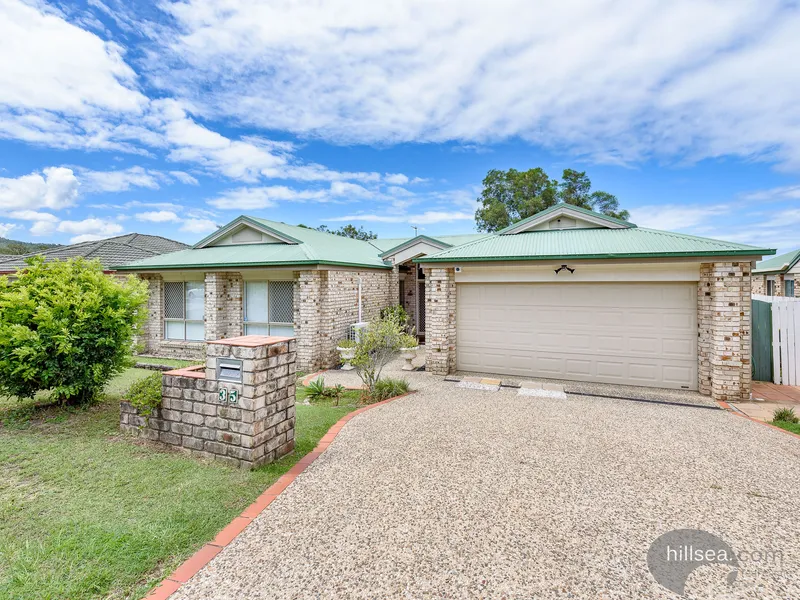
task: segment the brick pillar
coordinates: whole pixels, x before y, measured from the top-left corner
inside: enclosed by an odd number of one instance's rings
[[[393,306],[401,303],[399,292],[399,283],[400,279],[399,266],[395,264],[389,276],[389,285],[387,303],[388,306]]]
[[[243,282],[241,273],[233,272],[206,272],[205,277],[205,340],[215,340],[239,336],[243,335]]]
[[[140,274],[139,276],[142,280],[146,281],[148,286],[147,317],[146,321],[142,328],[142,334],[139,338],[139,342],[144,345],[144,352],[152,354],[157,353],[164,336],[163,323],[163,279],[161,275],[157,274]]]
[[[295,279],[294,294],[294,319],[295,335],[297,339],[297,370],[308,372],[317,370],[321,365],[322,333],[322,271],[299,271],[294,274]]]
[[[776,274],[774,283],[775,287],[775,297],[781,297],[785,296],[785,280],[783,274]]]
[[[752,278],[752,294],[757,295],[766,295],[766,275],[754,275]]]
[[[699,389],[702,394],[710,395],[714,400],[729,401],[749,400],[751,392],[751,282],[749,263],[705,263],[701,265],[698,293],[698,330]]]
[[[456,371],[456,294],[455,273],[453,268],[444,268],[434,267],[424,269],[425,275],[426,363],[426,371],[440,375],[446,375]]]

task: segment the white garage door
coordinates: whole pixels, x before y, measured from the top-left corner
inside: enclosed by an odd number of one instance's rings
[[[695,283],[569,283],[471,284],[457,284],[457,361],[459,370],[539,377],[697,390],[697,292]]]

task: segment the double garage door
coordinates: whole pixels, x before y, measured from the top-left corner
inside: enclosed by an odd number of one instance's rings
[[[697,289],[695,283],[547,283],[483,284],[457,283],[457,365],[460,370],[537,377],[697,390]]]

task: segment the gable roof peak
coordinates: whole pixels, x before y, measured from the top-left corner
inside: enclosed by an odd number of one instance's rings
[[[619,229],[627,229],[636,228],[635,224],[601,213],[566,203],[559,203],[513,224],[497,232],[501,235],[517,234],[529,231],[539,225],[557,218],[563,215],[567,215],[580,221],[587,222],[598,228]]]

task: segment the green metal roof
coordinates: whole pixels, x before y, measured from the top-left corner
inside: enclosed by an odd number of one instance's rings
[[[622,226],[626,228],[637,228],[635,224],[584,208],[562,202],[550,207],[522,220],[518,221],[499,231],[496,233],[504,234],[512,230],[516,230],[521,226],[534,220],[540,220],[557,211],[566,208],[571,211],[579,213],[614,224]]]
[[[392,268],[383,262],[375,248],[369,243],[319,231],[254,217],[241,217],[234,221],[253,222],[295,240],[299,243],[267,243],[211,246],[170,253],[132,263],[118,268],[129,270],[151,270],[172,269],[312,265],[336,265],[387,269]]]
[[[796,265],[800,260],[800,249],[774,257],[769,259],[758,262],[753,272],[756,273],[779,273],[788,271]]]
[[[421,235],[404,238],[388,238],[371,240],[370,243],[383,253],[387,252],[416,238],[426,238],[441,242],[450,246],[457,246],[486,236],[488,234],[473,234],[451,235]]]
[[[753,256],[774,254],[774,250],[675,233],[642,228],[611,229],[603,228],[586,229],[544,230],[505,235],[498,234],[414,260],[418,263],[534,260],[579,259],[686,257],[721,256]]]

